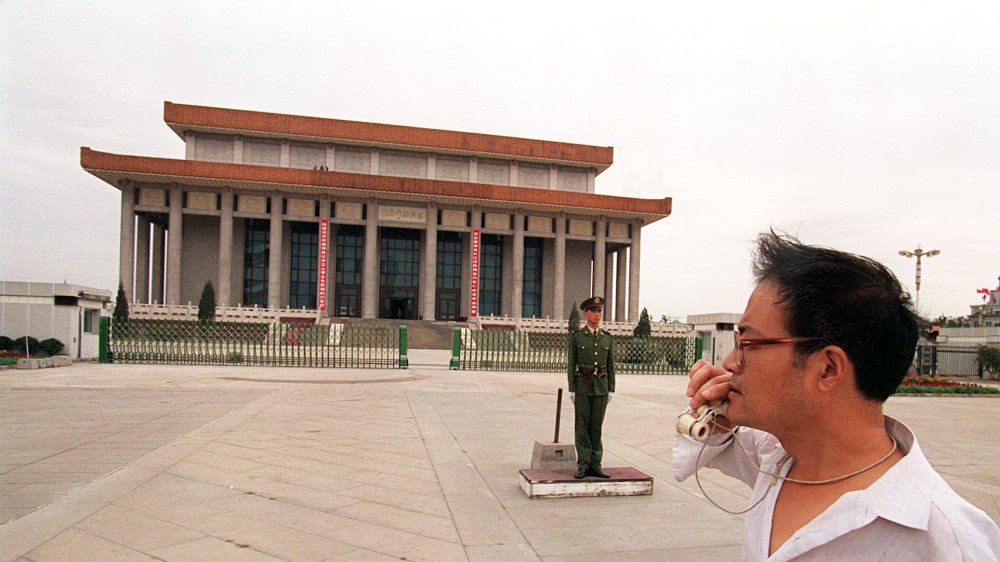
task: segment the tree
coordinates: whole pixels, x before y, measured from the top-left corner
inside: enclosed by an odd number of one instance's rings
[[[977,351],[977,361],[982,371],[982,376],[990,375],[990,378],[1000,378],[1000,348],[986,345],[979,345]]]
[[[569,317],[568,324],[568,332],[574,332],[580,328],[580,316],[577,304],[575,301],[572,305],[572,309]]]
[[[651,334],[651,326],[650,317],[646,308],[643,308],[638,322],[633,331],[633,335],[637,337],[649,337]]]
[[[213,321],[215,317],[216,303],[215,293],[211,281],[206,281],[199,301],[198,310],[198,318],[202,321]]]
[[[129,314],[128,303],[122,282],[120,280],[116,297],[116,302],[112,316],[115,322],[121,321],[123,322],[128,320]]]

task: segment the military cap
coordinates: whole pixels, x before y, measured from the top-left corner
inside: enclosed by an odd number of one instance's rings
[[[605,303],[605,299],[599,296],[595,296],[586,300],[580,305],[580,309],[584,311],[591,309],[598,309],[603,310]]]

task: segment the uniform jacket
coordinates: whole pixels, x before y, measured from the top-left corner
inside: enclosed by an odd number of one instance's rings
[[[570,334],[568,348],[568,392],[576,392],[585,395],[605,395],[615,391],[615,368],[613,356],[613,344],[611,335],[606,331],[599,328],[596,333],[590,330],[588,325]],[[581,364],[607,368],[607,377],[595,377],[593,388],[586,385],[583,376],[578,373],[577,366]]]

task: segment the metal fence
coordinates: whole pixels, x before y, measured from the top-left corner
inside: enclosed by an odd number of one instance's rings
[[[963,346],[921,345],[917,347],[914,362],[914,369],[917,373],[927,375],[958,376],[983,376],[977,359],[978,347]]]
[[[568,333],[531,333],[508,330],[480,330],[456,329],[453,333],[452,358],[451,367],[457,369],[476,370],[529,371],[557,372],[566,370],[568,365]],[[631,374],[639,373],[652,374],[685,374],[700,352],[697,348],[699,340],[693,337],[650,337],[612,336],[616,373]]]
[[[173,320],[147,320],[131,319],[102,326],[101,361],[117,363],[151,363],[217,365],[380,368],[407,367],[406,326],[339,325],[321,325],[291,322],[254,323],[236,322],[208,322]]]

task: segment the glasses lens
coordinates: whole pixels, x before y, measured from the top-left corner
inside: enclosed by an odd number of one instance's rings
[[[736,352],[737,365],[742,365],[743,361],[742,351],[743,347],[741,341],[739,332],[735,331],[733,332],[734,338],[734,348]]]

